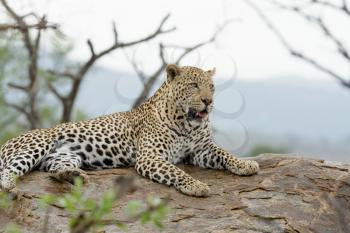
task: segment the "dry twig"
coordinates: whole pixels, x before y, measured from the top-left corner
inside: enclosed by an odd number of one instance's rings
[[[263,12],[252,0],[246,0],[246,2],[257,14],[267,26],[277,37],[285,48],[288,50],[291,55],[299,59],[300,59],[326,74],[332,77],[342,84],[345,87],[350,88],[350,75],[344,75],[340,74],[329,67],[323,64],[316,59],[309,56],[304,53],[293,48],[281,32]],[[350,64],[350,52],[341,41],[336,36],[329,27],[320,16],[316,16],[308,14],[303,11],[303,7],[299,6],[295,6],[285,5],[277,1],[268,1],[281,9],[286,10],[293,12],[302,17],[307,21],[312,23],[318,27],[324,34],[328,40],[336,46],[338,54]],[[344,13],[350,17],[349,10],[346,0],[343,0],[343,6],[338,6],[326,1],[316,0],[311,0],[308,4],[315,4],[325,6]]]
[[[90,69],[99,59],[108,54],[116,50],[121,48],[125,48],[140,44],[149,41],[162,34],[168,33],[174,31],[175,27],[164,29],[164,25],[170,16],[169,14],[163,18],[158,26],[154,32],[149,35],[137,40],[132,41],[128,42],[123,42],[119,41],[118,34],[116,27],[114,22],[112,29],[114,37],[114,43],[105,49],[97,53],[91,40],[87,40],[87,44],[90,51],[90,58],[79,68],[77,72],[68,71],[58,71],[50,70],[49,73],[63,77],[67,77],[71,79],[72,83],[69,93],[65,95],[60,94],[56,87],[49,82],[49,88],[62,104],[63,109],[61,118],[61,122],[67,122],[71,120],[72,112],[77,95],[80,89],[81,84],[85,76]]]
[[[178,64],[188,55],[198,49],[204,46],[214,42],[227,25],[233,21],[228,21],[221,25],[220,25],[210,38],[206,40],[193,45],[188,47],[181,46],[175,45],[165,45],[162,43],[159,44],[159,57],[161,62],[157,69],[150,75],[146,75],[138,65],[134,57],[130,61],[139,79],[143,85],[142,91],[138,97],[133,104],[133,108],[137,107],[147,99],[153,87],[157,80],[159,80],[160,76],[166,67],[167,63],[165,56],[165,51],[168,49],[178,49],[182,51],[173,63]]]

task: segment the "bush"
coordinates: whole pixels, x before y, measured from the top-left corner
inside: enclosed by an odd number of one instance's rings
[[[134,189],[133,183],[133,179],[126,177],[119,177],[116,181],[114,187],[103,194],[101,199],[96,201],[90,198],[85,197],[83,190],[83,183],[81,179],[76,179],[73,187],[70,192],[61,197],[51,194],[44,195],[40,199],[40,206],[47,210],[52,205],[58,206],[68,212],[70,216],[68,224],[71,233],[81,233],[93,231],[102,231],[105,226],[109,225],[114,225],[119,228],[125,229],[128,223],[139,221],[141,224],[152,223],[159,229],[163,229],[163,225],[162,222],[166,216],[169,210],[167,206],[167,200],[162,200],[159,198],[148,197],[145,201],[133,200],[128,203],[125,212],[128,217],[129,221],[121,221],[112,216],[112,212],[113,208],[122,195]],[[6,192],[0,192],[0,208],[9,208],[11,204],[11,198]],[[7,227],[5,233],[17,233],[21,232],[20,228],[11,222]],[[45,232],[45,224],[44,222],[43,232]]]

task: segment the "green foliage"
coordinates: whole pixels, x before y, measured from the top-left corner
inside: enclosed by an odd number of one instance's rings
[[[5,233],[20,233],[22,232],[20,228],[15,224],[14,223],[10,223],[6,226]]]
[[[0,110],[1,114],[0,121],[0,145],[7,140],[17,134],[19,126],[18,124],[14,124],[17,118],[15,112],[11,111],[5,104],[6,88],[6,82],[8,82],[9,78],[16,74],[21,75],[13,66],[10,61],[12,61],[16,55],[15,49],[17,45],[9,43],[11,40],[15,40],[19,37],[13,33],[0,32],[0,92]],[[18,61],[19,63],[22,61]]]
[[[79,109],[77,109],[74,113],[73,117],[73,121],[81,121],[87,119],[88,117],[84,112]]]
[[[267,145],[257,144],[259,145],[254,146],[249,153],[248,156],[256,156],[260,154],[267,153],[286,153],[289,151],[285,148],[281,147],[275,147]]]
[[[27,130],[29,125],[25,117],[7,105],[4,100],[11,102],[21,106],[28,106],[28,100],[22,92],[8,87],[8,82],[24,85],[28,84],[27,75],[27,67],[29,59],[27,52],[24,48],[20,32],[12,31],[0,31],[0,111],[2,114],[0,120],[0,146],[9,139],[14,137]],[[67,58],[73,48],[73,44],[71,40],[58,31],[46,31],[47,36],[41,39],[49,38],[48,45],[44,50],[40,51],[38,74],[38,93],[37,110],[40,121],[39,127],[50,127],[60,122],[61,110],[61,106],[59,102],[54,99],[48,88],[48,83],[53,83],[60,90],[66,90],[69,85],[70,80],[50,74],[45,70],[49,68],[58,70],[67,69],[75,70],[78,65]],[[73,120],[83,120],[87,118],[83,111],[75,108]]]
[[[11,200],[8,194],[8,193],[1,191],[0,192],[0,207],[1,209],[5,209],[9,207],[11,204]]]
[[[40,199],[41,206],[56,204],[70,213],[69,225],[71,232],[75,232],[78,229],[85,229],[86,231],[90,229],[99,230],[103,229],[104,226],[113,224],[119,228],[125,229],[126,225],[125,223],[111,217],[112,210],[118,199],[119,199],[117,189],[108,190],[108,191],[104,193],[100,201],[96,201],[90,198],[85,197],[82,188],[82,183],[81,179],[76,179],[75,184],[71,192],[66,194],[62,198],[54,195],[45,195]],[[126,212],[130,219],[136,221],[140,221],[141,224],[145,224],[151,222],[160,229],[163,228],[162,222],[168,212],[167,204],[158,198],[154,198],[148,197],[145,203],[138,201],[130,201],[127,206]]]
[[[54,123],[58,122],[58,116],[59,112],[57,110],[60,108],[54,104],[54,106],[46,105],[42,104],[42,105],[39,110],[39,114],[41,121],[41,126],[44,127],[52,127]]]
[[[103,194],[101,199],[97,201],[85,196],[83,190],[83,183],[81,179],[76,179],[71,191],[63,196],[60,197],[55,195],[49,194],[42,196],[39,200],[39,206],[42,208],[48,208],[48,205],[54,205],[59,206],[65,210],[70,214],[69,224],[70,232],[85,232],[97,230],[101,231],[105,225],[114,225],[120,229],[126,229],[128,223],[138,221],[142,224],[152,223],[160,229],[164,229],[163,221],[169,211],[166,201],[164,201],[159,198],[148,197],[145,202],[137,200],[133,200],[128,203],[125,212],[130,221],[124,222],[115,219],[112,214],[113,207],[116,205],[119,198],[118,187],[107,191]],[[0,192],[0,208],[6,209],[11,206],[12,201],[8,193],[4,192]],[[17,225],[13,223],[9,223],[6,227],[5,233],[20,233],[21,231]]]
[[[55,59],[56,57],[58,61],[62,61],[66,60],[67,55],[73,50],[74,46],[72,40],[69,40],[66,35],[62,34],[61,32],[56,30],[51,36],[51,44],[52,48],[51,53]]]
[[[14,137],[19,135],[22,130],[22,128],[17,125],[13,125],[12,127],[9,125],[0,125],[0,130],[1,134],[0,139],[0,145],[4,144],[6,141]],[[0,111],[1,113],[1,108]]]
[[[139,219],[139,220],[141,224],[145,224],[149,222],[151,222],[160,229],[164,227],[162,223],[162,222],[169,211],[169,209],[165,203],[159,198],[156,198],[148,197],[146,201],[146,203],[144,203],[138,200],[134,200],[129,202],[126,208],[126,214],[130,217],[134,219]],[[147,212],[147,208],[149,209]]]
[[[19,84],[26,84],[25,80],[27,69],[27,54],[23,47],[19,33],[14,31],[10,31],[4,32],[0,32],[0,103],[0,110],[1,114],[0,123],[0,145],[9,139],[17,135],[25,129],[26,122],[25,122],[23,117],[19,117],[20,114],[5,104],[5,99],[10,101],[8,102],[16,103],[21,105],[24,98],[22,95],[18,95],[19,91],[13,91],[13,89],[9,89],[7,85],[9,82]]]
[[[6,209],[10,208],[11,204],[12,204],[12,200],[7,192],[0,191],[0,209]],[[13,223],[9,223],[8,225],[7,223],[4,233],[20,233],[21,231],[19,227],[15,224]]]

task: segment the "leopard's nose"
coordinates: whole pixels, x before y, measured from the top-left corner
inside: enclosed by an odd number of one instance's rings
[[[212,102],[212,100],[208,98],[203,98],[201,99],[203,103],[207,106],[211,104]]]

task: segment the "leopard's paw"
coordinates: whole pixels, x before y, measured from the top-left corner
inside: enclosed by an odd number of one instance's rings
[[[11,200],[18,200],[22,199],[25,195],[25,193],[20,190],[19,189],[17,186],[13,188],[12,189],[7,191]]]
[[[87,176],[86,172],[80,169],[72,169],[74,170],[59,171],[50,175],[52,178],[60,182],[64,182],[64,181],[74,184],[74,180],[77,178],[81,178],[84,184],[88,183],[89,181],[88,174]]]
[[[229,169],[232,173],[243,176],[254,175],[252,174],[257,174],[259,170],[259,165],[256,161],[250,160],[240,160],[240,161],[236,163],[231,165]]]
[[[175,187],[183,193],[187,195],[200,197],[204,197],[209,196],[210,192],[210,189],[208,185],[200,181],[193,179],[194,180],[189,180],[186,182]]]

